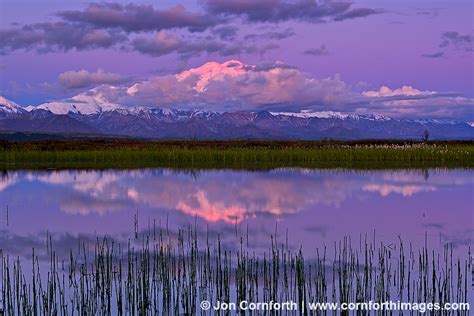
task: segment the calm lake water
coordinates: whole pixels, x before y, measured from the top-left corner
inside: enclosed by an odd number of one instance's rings
[[[250,171],[213,170],[189,172],[160,169],[149,170],[69,171],[24,171],[4,172],[0,180],[0,231],[3,251],[11,256],[30,257],[32,248],[39,249],[44,248],[47,234],[52,236],[56,248],[66,250],[77,245],[77,237],[94,240],[105,235],[118,240],[128,240],[136,229],[153,234],[163,230],[174,232],[194,226],[202,233],[214,238],[219,234],[224,246],[232,250],[238,247],[241,236],[256,253],[268,252],[272,235],[276,235],[277,242],[286,243],[295,250],[302,247],[310,257],[315,247],[332,246],[347,235],[357,244],[362,236],[389,244],[398,242],[400,236],[405,243],[421,246],[427,241],[430,248],[439,248],[451,242],[455,250],[467,255],[467,248],[473,244],[474,228],[474,172],[463,170],[440,170],[368,171],[285,169],[266,171]]]

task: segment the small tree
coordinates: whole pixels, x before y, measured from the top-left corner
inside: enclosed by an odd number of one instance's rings
[[[429,131],[426,129],[425,129],[422,134],[422,140],[423,142],[427,142],[429,138]]]

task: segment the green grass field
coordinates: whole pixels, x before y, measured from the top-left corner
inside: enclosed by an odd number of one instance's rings
[[[474,142],[384,142],[380,141],[340,142],[260,142],[256,141],[246,142],[242,141],[214,142],[199,141],[167,142],[112,141],[41,141],[39,142],[0,142],[0,168],[7,169],[75,168],[139,168],[158,167],[181,168],[217,168],[260,169],[284,167],[376,169],[385,168],[474,168]]]

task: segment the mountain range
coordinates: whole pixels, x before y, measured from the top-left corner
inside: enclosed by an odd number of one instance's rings
[[[424,131],[429,130],[429,139],[474,139],[474,127],[468,123],[457,121],[428,119],[424,120],[406,119],[398,119],[373,115],[352,115],[335,112],[316,112],[304,111],[296,113],[290,112],[246,111],[226,112],[222,113],[198,110],[173,110],[143,107],[128,107],[110,103],[96,98],[88,100],[87,95],[81,94],[65,102],[51,102],[25,108],[0,96],[0,130],[7,131],[54,133],[111,134],[141,138],[160,139],[294,139],[302,140],[333,139],[419,139]]]

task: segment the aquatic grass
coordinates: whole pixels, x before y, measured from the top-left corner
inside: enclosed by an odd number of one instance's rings
[[[212,303],[249,301],[256,302],[273,302],[293,301],[298,303],[301,309],[308,302],[383,302],[389,300],[408,302],[468,302],[472,297],[472,290],[469,286],[469,273],[472,267],[470,248],[466,257],[454,258],[452,245],[448,244],[439,252],[429,249],[427,243],[416,251],[410,243],[408,250],[401,237],[398,244],[385,244],[361,235],[358,242],[354,244],[350,236],[334,243],[333,259],[329,260],[327,248],[315,249],[315,255],[308,256],[302,249],[294,250],[288,248],[288,242],[278,244],[277,239],[271,236],[268,250],[260,257],[243,241],[250,236],[241,236],[238,250],[234,253],[224,247],[219,236],[211,242],[207,231],[205,241],[199,240],[197,226],[187,228],[171,235],[167,229],[159,229],[158,235],[151,234],[149,229],[130,238],[125,248],[108,237],[97,238],[92,245],[79,241],[77,249],[71,249],[65,263],[55,250],[51,235],[47,239],[47,262],[40,261],[36,251],[32,248],[32,278],[27,277],[20,258],[12,258],[7,254],[2,254],[1,300],[6,315],[28,314],[53,315],[211,315],[216,313],[200,311],[199,302],[205,299]],[[374,312],[360,311],[360,315],[376,315],[398,314],[399,312],[378,311]],[[284,313],[260,311],[254,315],[278,315]],[[455,311],[452,315],[468,315],[469,311]],[[443,311],[443,315],[450,315],[449,311]]]

